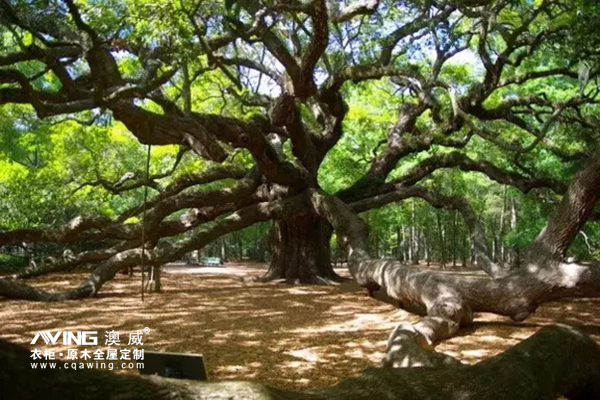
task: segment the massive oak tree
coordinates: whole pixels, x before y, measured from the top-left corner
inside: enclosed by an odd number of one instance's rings
[[[371,293],[381,290],[403,307],[425,315],[416,325],[400,325],[391,336],[386,361],[390,366],[447,363],[445,356],[434,357],[425,350],[472,320],[473,312],[489,311],[523,321],[540,303],[565,296],[596,296],[600,294],[598,266],[565,260],[566,252],[583,225],[596,214],[594,208],[600,196],[600,155],[597,144],[597,43],[592,30],[584,30],[594,5],[561,0],[383,1],[272,1],[262,0],[160,2],[156,4],[114,1],[93,4],[72,0],[0,0],[0,22],[5,45],[0,54],[0,105],[27,104],[39,119],[53,123],[68,119],[109,117],[124,125],[141,143],[157,146],[178,145],[217,166],[179,176],[166,186],[157,183],[177,168],[178,161],[166,175],[134,176],[115,182],[104,179],[88,182],[117,194],[145,186],[156,189],[145,207],[139,203],[114,218],[84,214],[54,229],[21,229],[0,231],[0,244],[104,242],[102,247],[65,257],[43,267],[28,268],[12,278],[24,278],[87,264],[98,266],[80,287],[60,293],[47,293],[16,279],[0,279],[0,296],[43,301],[75,299],[93,295],[121,269],[139,264],[144,231],[147,263],[157,267],[204,246],[222,236],[261,221],[273,221],[273,260],[264,279],[284,279],[289,283],[327,283],[339,280],[330,263],[330,239],[334,231],[348,255],[348,266],[355,279]],[[368,228],[356,214],[416,196],[435,207],[459,211],[470,230],[477,265],[490,275],[480,280],[438,275],[396,262],[371,258],[367,242]],[[496,263],[488,256],[486,234],[468,198],[436,191],[426,179],[441,169],[480,173],[501,184],[510,185],[526,193],[545,188],[563,196],[559,206],[518,267]],[[397,119],[388,125],[386,138],[373,147],[370,163],[360,178],[338,192],[325,192],[318,182],[321,164],[344,137],[350,89],[378,81],[394,92],[397,103]],[[194,105],[196,80],[212,75],[231,109],[215,114]],[[564,180],[539,168],[541,159],[552,156],[561,160],[573,179]],[[505,157],[472,157],[471,146],[483,143]],[[248,155],[252,165],[241,166],[231,161],[241,152]],[[225,188],[193,189],[222,180],[234,183]],[[147,210],[144,224],[125,222]],[[148,22],[160,18],[164,32],[153,31],[157,26]],[[581,23],[585,37],[573,32],[572,25]],[[397,172],[408,158],[411,167]],[[186,240],[171,241],[185,233]]]

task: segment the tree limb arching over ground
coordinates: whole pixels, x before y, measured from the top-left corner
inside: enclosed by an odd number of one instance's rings
[[[331,267],[330,239],[334,230],[349,253],[349,267],[356,280],[371,292],[382,289],[402,306],[425,314],[415,326],[401,325],[391,336],[387,363],[393,366],[409,366],[408,355],[419,363],[445,363],[450,360],[424,351],[470,322],[474,311],[489,311],[523,321],[542,302],[566,296],[598,296],[598,266],[565,261],[566,250],[593,213],[600,194],[600,157],[597,144],[597,39],[591,34],[587,42],[569,32],[585,13],[598,12],[584,2],[545,0],[536,3],[507,1],[430,2],[356,1],[343,6],[323,0],[304,2],[268,2],[248,0],[229,2],[166,2],[160,11],[170,29],[163,37],[136,23],[155,16],[154,11],[121,1],[102,8],[100,14],[83,1],[0,1],[0,24],[4,47],[0,54],[0,104],[3,108],[24,107],[30,118],[58,125],[74,119],[100,125],[103,118],[116,120],[143,144],[182,146],[174,163],[164,174],[129,174],[114,182],[103,177],[78,184],[76,189],[99,186],[116,195],[144,187],[153,189],[143,227],[140,220],[144,207],[138,202],[116,215],[80,215],[61,226],[0,230],[0,246],[23,243],[69,245],[94,241],[101,245],[0,280],[0,296],[30,300],[53,301],[91,297],[120,270],[141,263],[141,231],[146,232],[146,264],[159,267],[228,234],[262,221],[273,221],[273,260],[264,280],[283,279],[288,283],[332,283],[340,280]],[[395,262],[370,257],[365,224],[355,214],[417,196],[435,207],[458,210],[471,231],[476,262],[491,278],[476,280],[439,276]],[[428,178],[444,169],[477,173],[526,193],[545,188],[564,198],[518,269],[490,260],[486,233],[468,199],[433,188]],[[373,81],[382,82],[397,101],[397,117],[375,147],[362,176],[333,193],[322,190],[319,170],[348,134],[349,92]],[[90,264],[97,268],[78,288],[49,294],[25,284],[21,279]],[[194,101],[202,78],[217,80],[221,97],[231,105],[228,113],[207,110]],[[541,167],[544,156],[552,156],[577,173],[572,181],[557,178]],[[188,150],[211,167],[173,176]],[[467,51],[476,72],[462,75],[453,67],[452,58]],[[472,150],[479,143],[497,149],[508,161]]]
[[[351,209],[338,199],[315,191],[310,194],[315,210],[330,221],[346,246],[349,254],[348,267],[358,283],[371,291],[382,290],[402,306],[421,310],[427,315],[414,326],[401,326],[392,334],[388,356],[391,362],[405,365],[404,358],[407,345],[398,346],[399,356],[393,354],[394,335],[406,335],[409,330],[416,334],[415,340],[424,347],[431,346],[437,342],[454,334],[460,326],[471,323],[473,312],[491,312],[507,316],[516,321],[522,321],[535,310],[540,303],[563,297],[588,296],[600,296],[600,270],[597,265],[583,265],[564,261],[565,253],[582,225],[588,219],[600,197],[600,153],[596,153],[576,176],[563,198],[557,212],[531,246],[524,266],[510,274],[500,278],[468,280],[457,277],[444,277],[393,261],[372,259],[368,254],[367,229],[363,222],[352,213]]]

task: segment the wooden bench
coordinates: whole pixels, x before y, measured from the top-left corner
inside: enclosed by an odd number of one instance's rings
[[[207,257],[205,258],[201,258],[200,261],[201,265],[206,266],[219,266],[223,264],[223,260],[222,262],[221,258],[215,257]]]

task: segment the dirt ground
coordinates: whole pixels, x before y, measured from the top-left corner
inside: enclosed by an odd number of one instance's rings
[[[0,337],[35,348],[45,348],[29,344],[38,331],[90,330],[99,332],[100,344],[93,348],[79,345],[79,349],[106,350],[104,331],[119,331],[121,343],[126,346],[129,333],[149,327],[150,331],[143,335],[143,349],[204,354],[210,380],[250,379],[280,387],[295,388],[320,387],[333,384],[348,376],[358,374],[364,368],[378,365],[383,356],[388,335],[397,323],[404,320],[415,321],[418,317],[371,298],[354,285],[346,284],[339,287],[299,286],[242,282],[241,277],[262,275],[265,265],[229,263],[222,267],[187,267],[178,264],[167,268],[162,280],[164,290],[162,294],[147,294],[144,302],[140,301],[140,273],[132,277],[120,275],[103,287],[97,298],[73,302],[47,304],[0,299]],[[439,345],[437,349],[471,364],[494,355],[528,337],[541,327],[556,322],[576,325],[600,340],[600,299],[573,299],[543,305],[534,316],[521,323],[513,323],[509,319],[489,314],[477,314],[473,326],[461,330],[458,336]],[[87,273],[53,275],[32,280],[33,284],[46,289],[61,290],[78,285]],[[56,352],[78,347],[53,346]]]

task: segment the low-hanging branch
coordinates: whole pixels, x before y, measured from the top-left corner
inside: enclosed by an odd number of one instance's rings
[[[192,229],[190,238],[171,246],[159,246],[153,250],[147,248],[146,253],[145,265],[162,265],[179,259],[185,254],[195,249],[200,248],[226,234],[260,222],[283,217],[301,210],[306,206],[304,197],[299,195],[289,199],[270,202],[263,202],[242,208],[209,227]],[[63,292],[51,293],[11,279],[0,279],[0,296],[18,299],[38,301],[59,301],[79,299],[95,295],[99,291],[103,284],[112,279],[118,271],[141,264],[141,252],[139,240],[135,245],[119,249],[115,247],[105,251],[93,253],[99,258],[95,260],[99,265],[90,276],[79,287]]]

